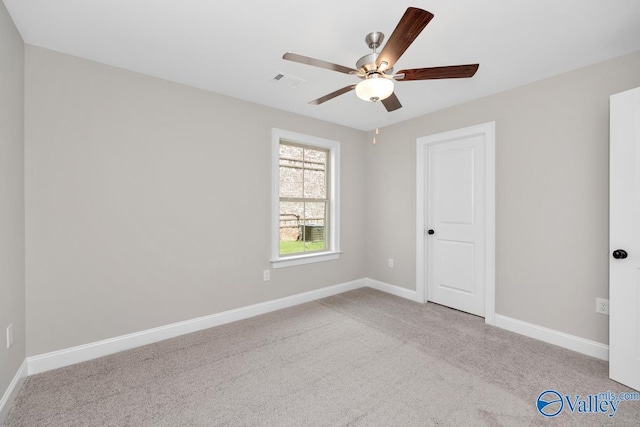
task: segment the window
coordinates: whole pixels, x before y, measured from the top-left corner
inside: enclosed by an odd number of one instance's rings
[[[281,130],[273,129],[272,166],[273,171],[272,224],[272,263],[275,268],[333,259],[337,259],[339,255],[339,200],[338,195],[339,181],[339,143],[337,142]]]
[[[325,231],[330,225],[327,218],[330,202],[327,191],[329,150],[300,145],[281,140],[279,146],[279,255],[284,256],[325,250],[329,246],[326,237]]]

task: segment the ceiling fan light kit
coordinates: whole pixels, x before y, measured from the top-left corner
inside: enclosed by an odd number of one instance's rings
[[[357,84],[355,88],[356,94],[362,100],[374,102],[388,98],[394,92],[394,85],[392,81],[373,73],[364,80]]]
[[[475,64],[402,70],[393,75],[393,67],[395,63],[431,20],[434,15],[427,11],[417,8],[409,7],[405,12],[381,52],[377,54],[377,49],[382,43],[384,36],[382,32],[373,32],[368,34],[365,39],[366,45],[374,51],[370,54],[366,55],[357,61],[355,69],[289,52],[283,55],[283,59],[356,76],[363,81],[343,88],[309,102],[313,105],[319,105],[338,96],[355,89],[357,96],[361,99],[372,102],[381,101],[386,110],[390,112],[402,107],[394,92],[394,80],[399,82],[417,80],[425,80],[472,77],[477,71],[479,64]]]

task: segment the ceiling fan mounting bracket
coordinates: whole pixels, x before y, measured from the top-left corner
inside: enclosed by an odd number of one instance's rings
[[[368,34],[367,34],[365,38],[365,41],[368,47],[374,50],[374,54],[378,47],[380,47],[384,39],[384,34],[381,32],[372,32]]]

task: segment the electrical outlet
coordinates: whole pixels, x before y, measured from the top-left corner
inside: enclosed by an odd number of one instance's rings
[[[394,259],[392,258],[388,258],[388,266],[389,268],[393,268],[394,266]]]
[[[6,339],[7,349],[9,349],[13,344],[13,326],[12,324],[8,326],[6,330]]]
[[[608,299],[596,298],[596,312],[602,314],[609,315],[609,301]]]
[[[270,269],[269,271],[268,269],[263,271],[263,281],[269,281],[270,279]]]

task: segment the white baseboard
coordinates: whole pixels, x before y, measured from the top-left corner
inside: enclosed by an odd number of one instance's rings
[[[574,351],[606,361],[609,361],[609,347],[607,345],[558,331],[533,324],[498,314],[492,314],[491,319],[484,317],[487,324],[502,328],[522,335],[552,344]],[[365,286],[414,301],[419,302],[416,291],[368,278],[365,278]]]
[[[186,334],[271,312],[364,287],[369,287],[393,295],[419,302],[416,291],[368,278],[357,280],[286,297],[197,318],[91,343],[27,358],[18,374],[25,376],[63,367]],[[604,360],[608,360],[608,346],[603,344],[525,322],[496,314],[495,319],[495,326]],[[10,387],[0,404],[4,406],[9,399],[12,388]],[[17,374],[12,384],[14,388],[21,377]]]
[[[27,358],[28,368],[28,374],[31,375],[97,358],[118,352],[228,323],[316,300],[366,286],[366,281],[362,279],[357,280],[265,302],[189,320],[180,322],[91,343]]]
[[[417,302],[422,302],[418,300],[417,293],[415,290],[411,290],[401,287],[376,280],[375,279],[365,278],[365,286],[390,294],[408,299]]]
[[[586,339],[561,332],[508,317],[497,314],[495,316],[495,326],[523,335],[568,349],[606,361],[609,361],[609,347],[607,345]]]
[[[12,380],[0,401],[0,425],[4,425],[4,421],[23,383],[27,376],[28,368],[26,359],[21,365],[19,369]]]

